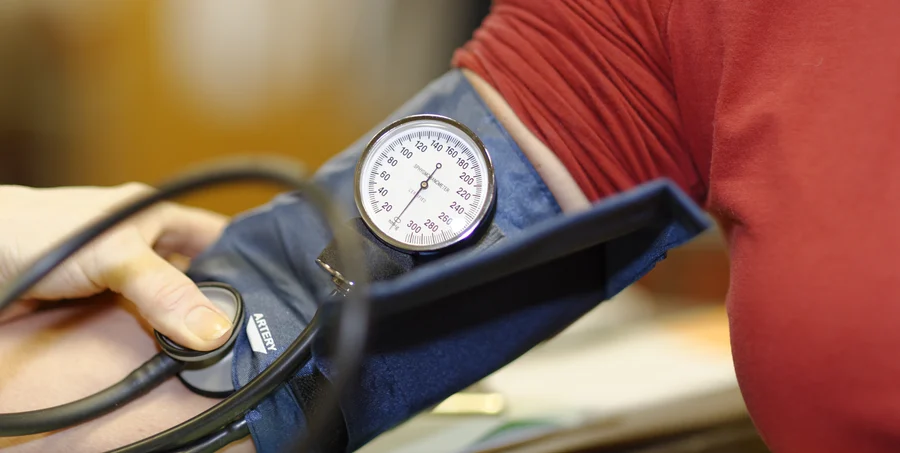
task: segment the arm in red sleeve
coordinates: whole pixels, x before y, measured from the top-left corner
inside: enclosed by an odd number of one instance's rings
[[[708,1],[676,1],[669,20],[675,82],[692,145],[711,149],[709,210],[721,220],[731,248],[732,279],[728,300],[735,363],[744,396],[756,424],[774,452],[883,453],[900,451],[900,329],[900,271],[892,260],[900,250],[900,154],[898,150],[900,110],[900,3],[890,0],[859,2],[832,0],[719,2]]]
[[[742,391],[761,434],[775,453],[814,452],[882,453],[900,451],[900,363],[893,352],[900,349],[900,273],[889,260],[900,250],[900,155],[897,151],[900,113],[900,3],[893,0],[854,1],[842,0],[650,1],[498,0],[488,20],[453,61],[476,72],[500,92],[521,120],[562,162],[592,201],[650,179],[667,176],[710,209],[723,226],[730,249],[732,279],[728,300],[735,363]]]
[[[474,71],[495,88],[534,135],[556,154],[589,199],[594,200],[628,189],[642,182],[664,176],[670,178],[698,201],[705,197],[704,175],[684,145],[669,61],[663,38],[663,29],[670,0],[585,1],[566,0],[495,0],[491,13],[469,43],[455,54],[454,65]]]

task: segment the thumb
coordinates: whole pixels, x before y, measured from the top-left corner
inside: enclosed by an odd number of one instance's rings
[[[147,246],[111,270],[106,280],[110,289],[121,294],[135,304],[141,313],[154,328],[181,346],[195,350],[208,351],[222,345],[227,339],[232,328],[232,321],[207,298],[203,294],[193,281]]]

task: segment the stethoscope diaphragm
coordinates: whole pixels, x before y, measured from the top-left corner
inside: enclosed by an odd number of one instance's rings
[[[226,397],[235,390],[231,377],[234,342],[241,331],[238,327],[242,320],[244,311],[243,302],[239,292],[229,285],[217,282],[205,282],[197,284],[202,293],[226,315],[232,320],[233,328],[227,341],[221,346],[211,351],[199,351],[183,347],[154,329],[154,334],[164,353],[176,360],[185,363],[185,368],[177,375],[187,387],[196,393],[210,397]]]

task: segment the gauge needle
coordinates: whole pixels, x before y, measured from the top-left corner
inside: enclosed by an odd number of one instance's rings
[[[442,167],[442,163],[437,163],[433,172],[429,175],[427,179],[423,181],[419,184],[419,188],[416,192],[413,197],[399,215],[395,217],[394,221],[392,223],[392,227],[395,227],[404,213],[411,205],[419,195],[422,190],[428,188],[428,184],[430,180],[436,172],[436,171]]]

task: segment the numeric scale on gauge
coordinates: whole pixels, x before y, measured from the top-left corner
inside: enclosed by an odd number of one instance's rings
[[[374,234],[389,245],[407,252],[422,252],[435,251],[464,241],[480,226],[491,210],[495,199],[494,172],[491,160],[483,144],[475,134],[463,125],[446,117],[431,115],[415,115],[398,120],[386,127],[374,137],[364,151],[356,171],[356,203],[365,223]]]

